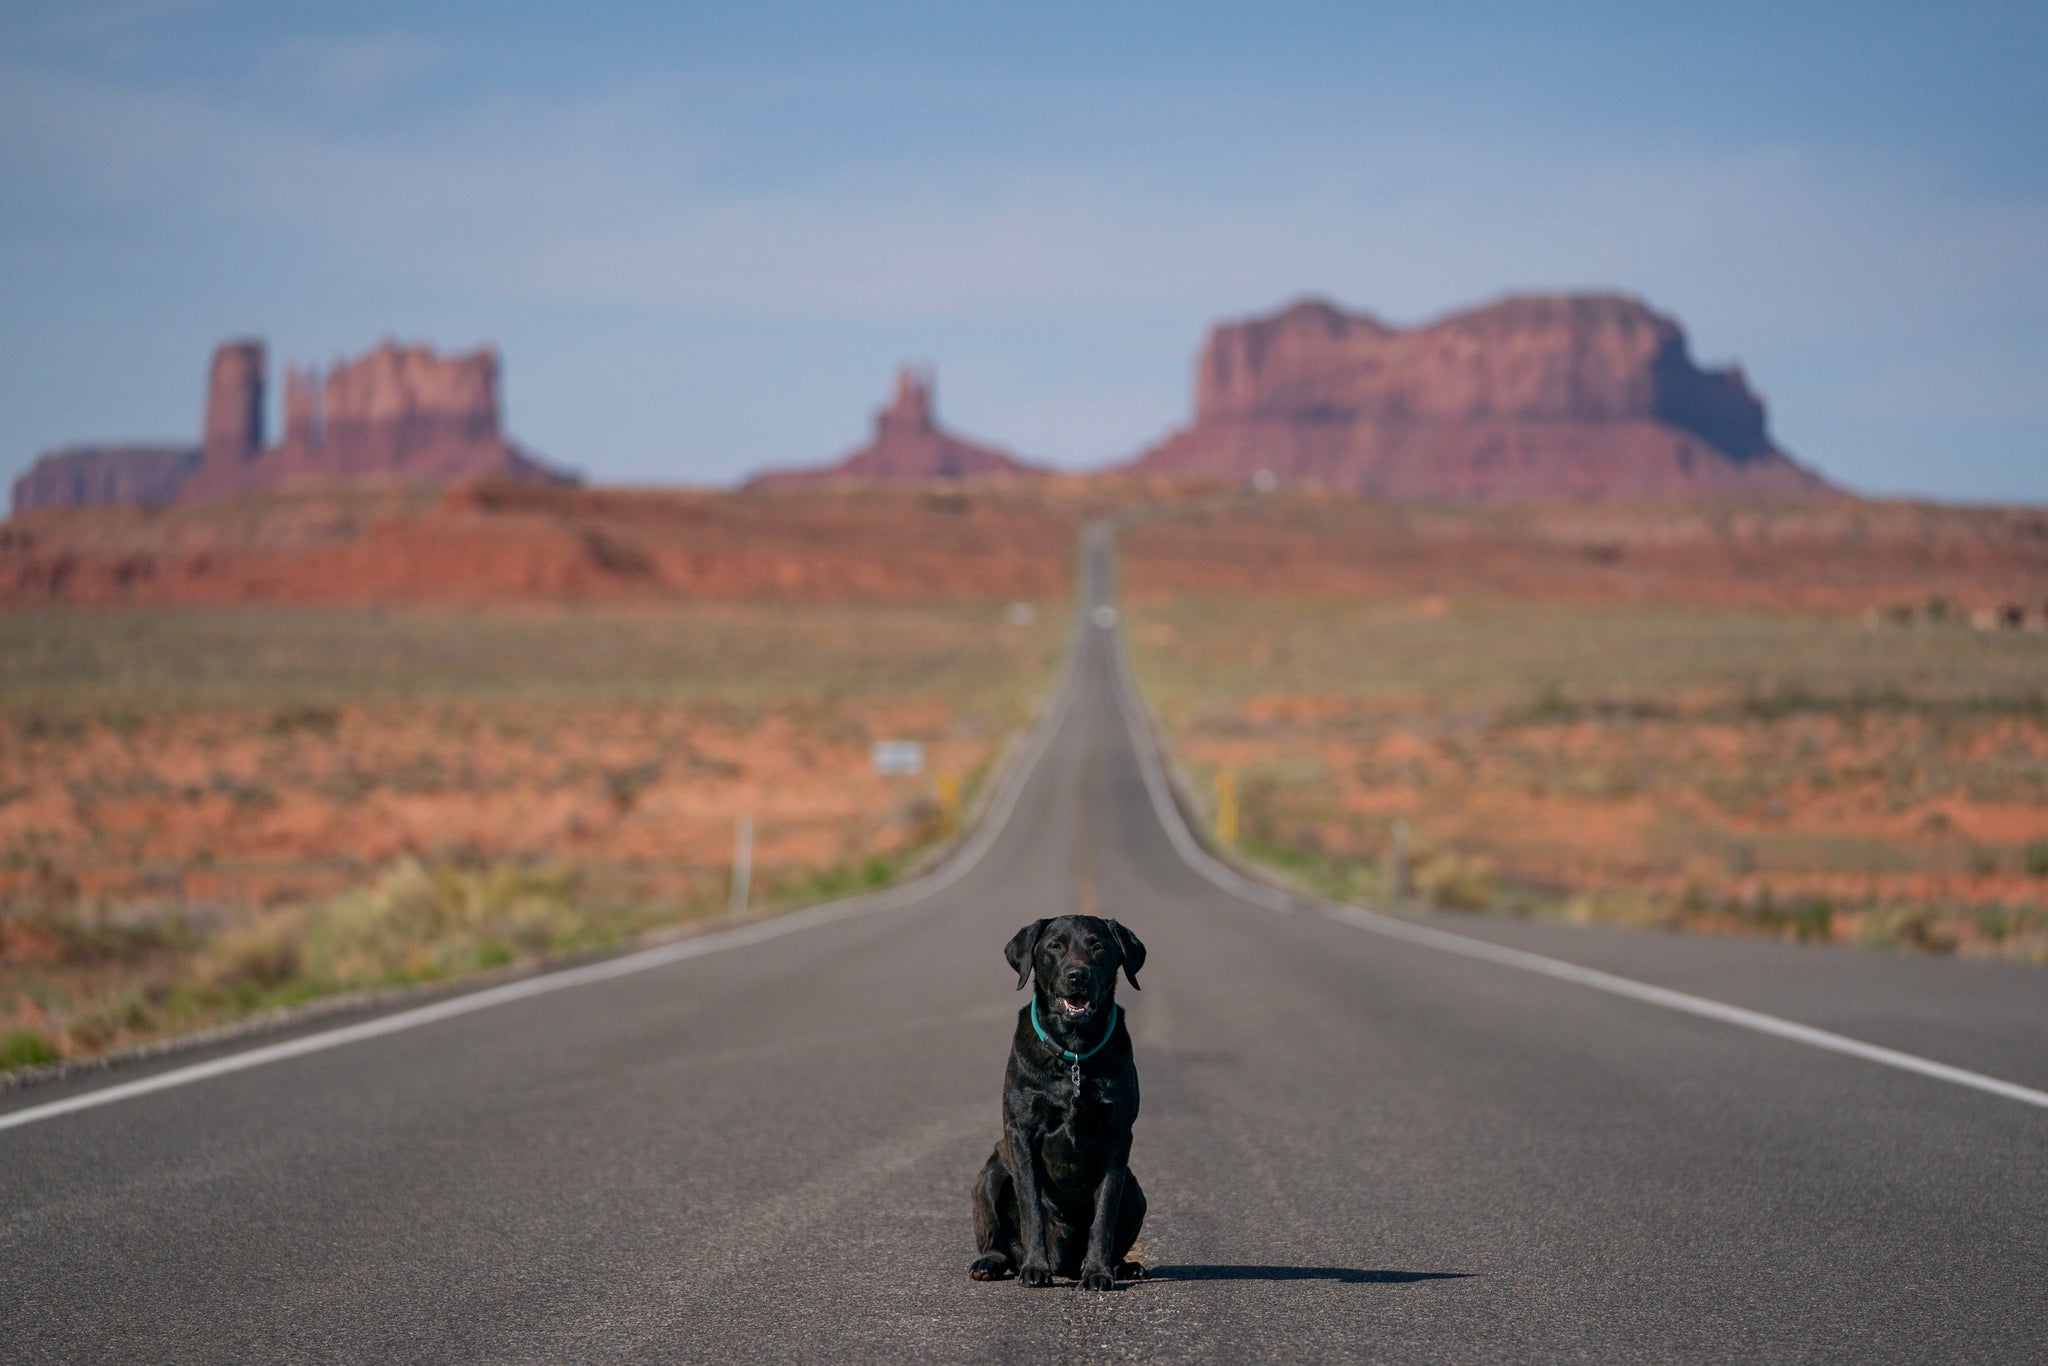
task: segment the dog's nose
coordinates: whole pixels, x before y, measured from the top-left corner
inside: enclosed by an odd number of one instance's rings
[[[1087,984],[1091,975],[1087,968],[1074,966],[1069,966],[1064,971],[1064,980],[1068,986],[1083,986]]]

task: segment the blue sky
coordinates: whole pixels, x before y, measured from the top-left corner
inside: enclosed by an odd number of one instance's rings
[[[1208,5],[287,5],[198,0],[0,0],[0,476],[67,440],[196,436],[207,351],[224,335],[266,336],[274,365],[356,353],[384,336],[503,349],[508,425],[530,447],[605,481],[715,484],[762,465],[828,459],[858,443],[899,359],[937,363],[941,416],[960,429],[1070,467],[1125,458],[1187,416],[1193,355],[1208,324],[1317,293],[1397,322],[1416,322],[1512,291],[1602,287],[1639,294],[1684,322],[1703,361],[1740,361],[1768,402],[1779,443],[1853,488],[1961,499],[2048,501],[2048,5]]]

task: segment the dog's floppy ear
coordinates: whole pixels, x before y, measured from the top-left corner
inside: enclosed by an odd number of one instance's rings
[[[1122,970],[1131,987],[1135,990],[1140,988],[1136,977],[1146,959],[1146,948],[1135,934],[1115,920],[1110,918],[1106,923],[1111,935],[1117,944],[1122,960]]]
[[[1036,945],[1046,926],[1050,923],[1048,919],[1041,919],[1018,930],[1005,947],[1005,956],[1010,965],[1018,974],[1017,989],[1022,990],[1031,979]]]

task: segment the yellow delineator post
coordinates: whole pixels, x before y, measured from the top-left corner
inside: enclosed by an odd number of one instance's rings
[[[950,834],[956,831],[958,826],[960,794],[957,776],[952,769],[944,769],[939,772],[936,781],[936,795],[942,814],[945,831]]]
[[[1218,770],[1214,781],[1215,811],[1214,836],[1217,843],[1223,846],[1233,845],[1237,839],[1239,818],[1236,777],[1235,770],[1227,767]]]

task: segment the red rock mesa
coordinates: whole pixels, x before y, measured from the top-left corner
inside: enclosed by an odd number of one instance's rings
[[[1635,300],[1613,295],[1517,297],[1407,330],[1318,301],[1303,301],[1274,315],[1215,327],[1197,363],[1195,420],[1125,468],[1148,475],[1301,481],[1392,498],[1435,499],[1688,493],[1773,495],[1825,493],[1831,486],[1772,446],[1762,406],[1738,369],[1703,370],[1693,364],[1680,326]]]
[[[268,446],[264,432],[266,357],[261,341],[238,340],[217,347],[209,373],[202,445],[74,447],[46,454],[13,485],[14,512],[55,504],[102,503],[161,504],[271,489],[346,482],[443,483],[483,476],[560,482],[572,478],[519,449],[500,433],[498,356],[489,348],[446,358],[425,347],[385,343],[356,361],[336,364],[325,373],[287,368],[284,439]]]
[[[156,505],[170,502],[200,464],[202,452],[198,446],[167,444],[116,444],[67,447],[44,455],[12,484],[12,510],[17,513],[37,507],[90,504],[127,504]]]
[[[826,480],[955,480],[987,476],[1034,476],[1046,473],[1042,467],[1018,460],[1005,451],[952,435],[937,425],[933,403],[935,378],[931,370],[905,366],[899,369],[892,402],[875,414],[873,440],[834,464],[821,467],[768,470],[754,476],[748,484],[763,487],[796,485]]]

